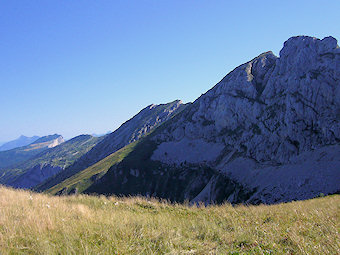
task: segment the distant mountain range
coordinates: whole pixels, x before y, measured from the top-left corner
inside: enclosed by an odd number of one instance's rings
[[[206,93],[193,102],[185,105],[178,100],[167,104],[148,106],[113,132],[102,137],[97,141],[89,138],[91,146],[85,146],[81,150],[78,143],[70,143],[66,150],[67,154],[53,153],[48,156],[40,155],[25,162],[25,172],[14,180],[7,178],[3,183],[17,187],[32,187],[34,183],[40,183],[33,189],[54,194],[71,194],[76,193],[154,196],[180,202],[187,200],[191,202],[220,203],[227,201],[234,203],[273,203],[312,198],[320,195],[340,192],[340,49],[334,37],[327,37],[322,40],[306,36],[297,36],[286,41],[279,57],[270,52],[266,52],[248,62],[237,67]],[[44,173],[34,170],[34,166],[48,164],[57,161],[58,171],[51,170],[48,178],[40,178]],[[69,151],[81,151],[77,158],[70,155]],[[29,186],[25,181],[35,176]],[[62,148],[63,144],[56,147]]]
[[[28,159],[49,148],[52,148],[64,142],[63,136],[56,134],[53,135],[45,136],[38,139],[28,145],[20,147],[5,151],[1,151],[0,154],[0,169],[3,169],[20,163]]]
[[[39,184],[48,178],[56,174],[74,163],[79,158],[88,151],[100,141],[104,138],[99,138],[88,135],[81,135],[62,143],[57,146],[49,148],[32,157],[26,161],[13,167],[13,169],[9,169],[0,179],[0,183],[2,182],[17,188],[31,188]]]
[[[2,143],[2,145],[0,142],[0,151],[4,151],[13,149],[19,147],[25,146],[30,144],[34,142],[35,141],[41,137],[37,136],[27,137],[22,135],[20,137],[12,141]]]

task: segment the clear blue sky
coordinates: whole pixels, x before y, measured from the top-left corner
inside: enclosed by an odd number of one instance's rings
[[[180,99],[186,102],[194,100],[214,85],[235,67],[253,58],[263,52],[271,50],[277,55],[285,40],[294,35],[308,35],[320,38],[331,35],[340,40],[340,1],[292,0],[278,1],[255,1],[251,0],[237,1],[138,0],[134,1],[73,1],[1,0],[0,5],[0,141],[12,140],[22,134],[29,136],[59,133],[68,138],[84,133],[103,133],[109,130],[113,130],[144,107],[152,103],[158,104]]]

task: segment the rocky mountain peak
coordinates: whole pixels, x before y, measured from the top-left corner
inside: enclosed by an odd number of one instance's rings
[[[321,40],[317,38],[308,36],[296,36],[288,39],[284,44],[284,46],[280,52],[280,57],[289,56],[293,57],[292,53],[298,53],[303,51],[307,51],[322,54],[330,52],[333,52],[337,47],[338,49],[337,41],[334,37],[330,36],[326,37]]]
[[[258,192],[253,198],[265,202],[312,196],[319,190],[327,192],[334,192],[338,189],[333,180],[340,178],[339,167],[340,161],[336,160],[340,141],[340,51],[335,38],[329,37],[321,39],[305,36],[298,36],[286,40],[278,58],[271,52],[267,52],[236,68],[210,90],[199,98],[161,133],[154,136],[153,140],[159,145],[151,156],[152,160],[179,167],[190,164],[211,167],[247,186],[256,188]],[[322,185],[319,180],[323,180],[330,185]],[[302,155],[309,155],[310,162]],[[284,188],[294,183],[288,190]],[[300,194],[296,195],[298,186]],[[206,190],[201,192],[206,196]],[[207,185],[208,190],[212,187]]]
[[[321,40],[316,38],[305,36],[298,36],[288,39],[284,44],[284,46],[280,52],[280,65],[279,74],[286,74],[292,72],[297,75],[302,76],[311,69],[316,69],[324,64],[329,65],[329,59],[334,59],[337,52],[340,53],[337,49],[337,40],[332,37],[327,37]]]
[[[195,101],[189,110],[191,114],[172,124],[169,141],[185,139],[210,142],[229,152],[234,151],[261,162],[269,161],[282,164],[289,161],[290,157],[317,147],[338,142],[340,138],[340,126],[339,122],[340,110],[340,53],[334,38],[328,37],[322,40],[310,37],[300,36],[289,39],[284,45],[279,58],[271,52],[267,52],[236,68],[226,76],[214,87]],[[189,147],[196,142],[189,142],[187,151],[197,150],[197,146]],[[198,152],[197,160],[189,159],[197,163],[204,157]],[[167,151],[163,151],[164,147],[161,152],[171,156],[170,150],[175,149],[169,147]],[[174,161],[178,161],[174,153]],[[218,157],[211,158],[212,162]],[[171,161],[169,156],[167,162]],[[221,153],[219,157],[224,157]],[[184,157],[182,161],[187,161]]]

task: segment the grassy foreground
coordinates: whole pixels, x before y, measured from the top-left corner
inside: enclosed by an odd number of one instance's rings
[[[339,228],[340,216],[340,196],[337,195],[305,201],[268,206],[239,206],[233,207],[227,204],[219,206],[201,207],[190,207],[186,205],[173,204],[140,198],[95,197],[83,195],[64,197],[56,197],[24,191],[8,189],[0,186],[0,254],[340,254]]]

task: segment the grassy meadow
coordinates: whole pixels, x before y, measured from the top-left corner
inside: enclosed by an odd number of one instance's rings
[[[0,187],[0,254],[340,254],[339,224],[340,220],[340,196],[336,195],[304,201],[276,205],[244,206],[232,206],[228,204],[205,207],[199,207],[182,204],[171,204],[165,201],[160,201],[138,197],[125,198],[111,197],[98,197],[82,195],[59,197]]]

